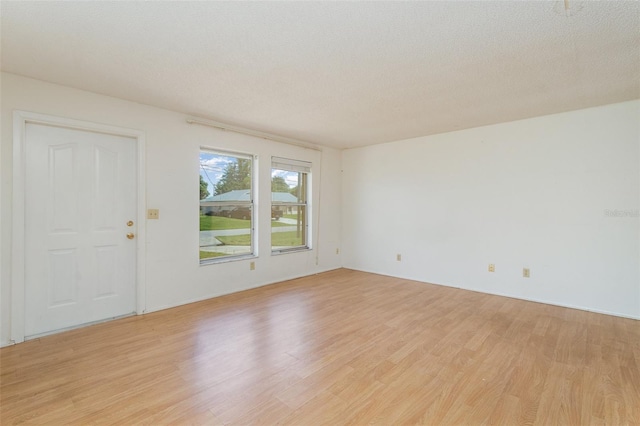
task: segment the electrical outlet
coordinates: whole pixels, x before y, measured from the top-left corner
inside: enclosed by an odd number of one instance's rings
[[[252,261],[250,263],[250,270],[255,270],[255,263],[256,262]]]
[[[398,260],[396,261],[401,261],[402,259],[401,254],[397,254],[396,259]]]
[[[337,247],[335,252],[337,256],[338,255],[340,254],[340,249],[338,248]]]
[[[489,272],[495,272],[495,264],[489,264],[488,269]]]
[[[523,277],[528,278],[530,277],[530,269],[528,268],[523,268]]]
[[[159,209],[148,209],[147,214],[147,218],[150,219],[159,219]]]

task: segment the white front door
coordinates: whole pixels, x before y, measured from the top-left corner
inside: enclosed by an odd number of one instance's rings
[[[25,138],[26,166],[25,205],[25,337],[119,316],[135,312],[136,278],[136,241],[137,151],[136,140],[132,138],[37,124],[27,124]]]

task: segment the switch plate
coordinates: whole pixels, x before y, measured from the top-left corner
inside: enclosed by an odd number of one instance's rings
[[[488,269],[489,272],[495,272],[495,264],[489,264]]]
[[[250,270],[255,270],[255,263],[256,262],[252,261],[250,263]]]
[[[147,218],[150,219],[159,219],[159,209],[148,209],[147,214]]]
[[[340,253],[340,249],[338,248],[336,248],[336,255],[339,255]]]
[[[396,259],[398,260],[396,261],[400,261],[402,260],[401,255],[402,254],[397,254]]]
[[[528,278],[530,277],[530,269],[528,268],[523,268],[523,277]]]

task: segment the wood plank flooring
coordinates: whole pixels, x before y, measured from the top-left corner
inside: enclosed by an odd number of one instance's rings
[[[596,425],[640,424],[640,322],[632,320],[342,269],[150,314],[118,320],[42,338],[0,350],[0,422],[4,425],[23,423],[52,424],[243,424],[335,425],[396,424],[469,425],[479,424]]]

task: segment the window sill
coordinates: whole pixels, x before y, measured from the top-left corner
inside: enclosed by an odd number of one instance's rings
[[[259,256],[253,254],[245,254],[247,255],[229,256],[215,258],[203,259],[199,261],[199,266],[204,266],[216,264],[226,263],[246,260],[255,259]]]
[[[287,254],[310,251],[313,250],[309,247],[295,247],[297,248],[284,249],[270,252],[272,256],[275,256]]]

